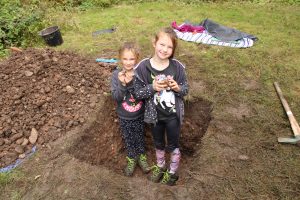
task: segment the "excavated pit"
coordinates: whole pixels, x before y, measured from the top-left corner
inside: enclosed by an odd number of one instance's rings
[[[119,173],[120,173],[125,164],[126,152],[119,128],[118,118],[114,109],[115,107],[114,103],[110,97],[106,97],[103,106],[99,110],[95,119],[88,128],[85,129],[83,135],[74,142],[74,145],[69,148],[68,152],[78,159],[85,162],[95,165],[103,165],[110,169],[114,170]],[[181,131],[180,142],[180,146],[182,154],[182,160],[183,166],[188,166],[189,160],[200,147],[202,138],[207,130],[211,117],[212,104],[204,99],[194,99],[185,102],[185,119]],[[150,161],[149,163],[154,163],[155,160],[154,155],[154,148],[149,125],[146,125],[146,149],[148,157]]]

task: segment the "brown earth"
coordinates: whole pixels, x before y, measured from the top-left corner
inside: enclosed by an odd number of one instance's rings
[[[19,157],[24,157],[24,154],[29,153],[34,145],[40,146],[47,146],[47,143],[65,135],[66,132],[77,126],[81,126],[85,122],[89,115],[95,108],[96,104],[102,96],[109,92],[109,77],[114,66],[98,64],[90,60],[71,53],[63,52],[56,52],[49,49],[29,49],[21,53],[15,53],[7,60],[0,63],[0,75],[1,81],[0,90],[1,94],[0,101],[1,110],[0,127],[0,167],[6,166],[12,163]]]
[[[28,49],[20,53],[15,53],[8,59],[0,63],[1,93],[0,104],[1,108],[0,129],[0,146],[1,150],[0,167],[4,167],[15,162],[15,160],[29,153],[33,146],[37,145],[37,151],[34,155],[34,159],[27,159],[23,166],[28,175],[37,173],[41,173],[35,175],[34,180],[39,179],[42,174],[46,175],[41,178],[43,187],[31,194],[24,194],[24,199],[47,198],[43,195],[51,190],[52,180],[62,182],[72,183],[77,173],[82,174],[81,166],[87,170],[94,169],[104,171],[102,175],[108,174],[108,180],[115,176],[120,176],[124,179],[121,171],[125,164],[126,152],[119,131],[118,120],[114,109],[115,105],[109,94],[109,88],[111,72],[116,66],[112,64],[95,63],[93,58],[85,58],[70,52],[61,52],[48,49]],[[179,173],[180,177],[187,177],[179,180],[178,185],[185,185],[187,179],[191,161],[200,147],[202,138],[208,127],[211,118],[210,113],[212,109],[211,103],[202,99],[189,97],[185,103],[186,111],[185,120],[182,128],[180,144],[183,156],[181,168]],[[151,135],[147,125],[146,138],[146,147],[150,162],[154,164],[154,154]],[[139,185],[141,176],[143,184],[149,184],[145,177],[140,170],[136,170],[135,177],[140,178],[133,183]],[[108,190],[107,196],[102,199],[110,199],[115,187],[119,188],[118,184]],[[84,194],[88,191],[78,192],[72,191],[88,199],[98,198]],[[60,199],[64,197],[52,195],[47,199]],[[68,193],[62,189],[58,192]],[[26,191],[30,188],[26,183]],[[79,186],[83,183],[77,181]],[[105,187],[101,186],[104,192]]]

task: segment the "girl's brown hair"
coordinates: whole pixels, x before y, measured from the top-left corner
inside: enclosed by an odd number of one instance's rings
[[[177,36],[174,30],[170,27],[167,27],[163,28],[157,32],[154,39],[155,44],[159,39],[160,34],[165,33],[163,34],[167,34],[170,38],[172,42],[173,46],[173,51],[171,56],[169,57],[171,58],[175,57],[174,56],[177,45]]]
[[[136,43],[132,42],[125,42],[119,49],[119,59],[120,59],[122,55],[125,50],[129,50],[135,55],[137,63],[139,61],[140,55],[140,50]]]

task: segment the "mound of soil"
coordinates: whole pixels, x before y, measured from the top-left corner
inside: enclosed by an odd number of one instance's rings
[[[75,127],[80,126],[85,123],[90,114],[94,111],[97,103],[101,97],[109,93],[110,78],[111,72],[115,67],[114,65],[100,63],[96,63],[93,59],[84,58],[71,52],[61,52],[48,49],[28,49],[22,52],[12,54],[10,58],[0,63],[0,78],[1,82],[0,87],[0,158],[0,168],[8,165],[12,163],[18,158],[22,158],[35,146],[47,145],[48,141],[52,141],[62,136],[68,131]]]

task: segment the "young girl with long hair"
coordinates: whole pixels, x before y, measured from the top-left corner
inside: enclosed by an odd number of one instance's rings
[[[178,179],[178,174],[176,173],[178,169],[181,155],[179,148],[179,144],[180,130],[184,113],[184,107],[183,98],[188,92],[188,85],[185,72],[185,68],[183,64],[177,60],[173,58],[177,44],[177,37],[172,28],[164,28],[156,34],[152,44],[154,49],[154,53],[153,57],[144,59],[136,66],[135,71],[136,77],[134,85],[135,98],[145,100],[145,106],[144,121],[148,123],[152,124],[152,134],[154,140],[157,164],[152,168],[152,172],[148,179],[154,182],[160,182],[169,185],[174,185]],[[169,167],[167,167],[165,156],[166,150],[171,155]],[[165,133],[167,140],[167,144],[165,144]]]
[[[119,62],[122,68],[118,68],[113,72],[111,84],[111,90],[113,99],[117,102],[117,106],[116,110],[118,115],[121,130],[127,152],[127,165],[124,170],[124,174],[127,176],[132,176],[135,169],[136,165],[139,165],[144,173],[148,173],[150,169],[148,165],[146,156],[145,152],[144,125],[144,102],[141,100],[136,100],[133,94],[134,87],[133,86],[133,82],[135,78],[134,73],[134,67],[138,61],[140,55],[139,50],[135,44],[136,43],[126,42],[119,50]]]

